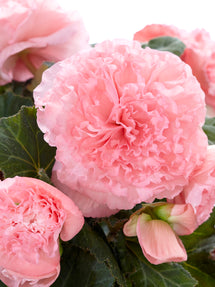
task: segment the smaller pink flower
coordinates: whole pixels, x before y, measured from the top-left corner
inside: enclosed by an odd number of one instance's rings
[[[64,241],[69,240],[79,232],[84,223],[84,219],[81,213],[71,200],[57,189],[50,185],[37,179],[22,177],[9,178],[0,182],[0,279],[7,285],[11,287],[49,286],[55,281],[59,274],[60,270],[59,236]]]
[[[192,176],[191,176],[189,184],[185,187],[181,193],[173,199],[173,203],[177,203],[181,204],[188,203],[192,205],[195,211],[196,216],[198,225],[200,225],[209,218],[211,212],[215,204],[215,145],[208,147],[207,156],[203,165],[199,168],[194,171]]]
[[[139,211],[131,216],[129,220],[124,226],[123,231],[126,236],[137,236],[144,256],[153,264],[159,264],[167,262],[179,262],[187,260],[187,254],[182,242],[177,235],[184,235],[191,234],[197,226],[196,219],[192,206],[188,204],[180,205],[176,204],[176,205],[171,204],[155,203],[157,204],[146,205]]]
[[[177,37],[185,43],[186,48],[184,52],[181,57],[182,60],[189,65],[192,69],[193,74],[195,75],[199,82],[206,95],[206,103],[211,106],[215,108],[215,42],[211,40],[209,33],[204,30],[197,29],[193,31],[189,32],[178,28],[174,26],[159,24],[146,25],[142,30],[135,33],[134,40],[141,42],[147,42],[152,39],[157,37],[164,36],[168,36]]]
[[[0,32],[1,36],[0,43],[0,85],[3,85],[14,80],[21,81],[25,81],[33,77],[35,70],[39,68],[44,61],[49,61],[54,62],[62,60],[82,49],[88,47],[88,34],[80,17],[77,12],[64,12],[55,0],[0,0]]]

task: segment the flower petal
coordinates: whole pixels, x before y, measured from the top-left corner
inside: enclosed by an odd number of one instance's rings
[[[193,208],[191,204],[175,204],[172,209],[171,211],[171,215],[167,220],[168,224],[169,222],[175,232],[179,235],[188,235],[192,233],[198,226],[196,216]]]
[[[126,236],[130,237],[128,236],[137,236],[136,230],[137,222],[139,216],[134,214],[134,215],[130,217],[130,218],[125,224],[123,228],[123,232]]]
[[[202,224],[202,223],[208,219],[213,208],[215,204],[215,145],[213,145],[208,147],[207,156],[204,163],[200,168],[196,169],[193,174],[188,185],[184,189],[173,201],[175,203],[190,203],[193,207],[195,211],[196,216],[198,225]]]
[[[168,223],[160,220],[156,220],[146,221],[141,219],[141,214],[138,219],[137,226],[137,236],[144,255],[152,264],[159,264],[167,262],[179,262],[187,260],[187,256],[186,251],[181,241],[171,228]]]

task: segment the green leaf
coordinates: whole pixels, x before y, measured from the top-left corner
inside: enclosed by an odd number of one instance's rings
[[[6,93],[11,92],[15,95],[17,95],[31,98],[32,100],[33,98],[33,96],[31,91],[29,91],[28,87],[32,80],[30,79],[25,82],[21,82],[13,81],[10,83],[3,86],[0,86],[0,95]]]
[[[90,254],[94,256],[98,262],[103,263],[107,266],[110,273],[110,276],[114,278],[120,286],[127,286],[124,278],[112,251],[108,245],[106,241],[105,236],[103,232],[98,225],[95,224],[93,229],[89,224],[85,223],[84,227],[81,231],[72,241],[74,245],[86,251],[87,249],[90,253]]]
[[[29,91],[28,87],[31,83],[32,79],[30,79],[25,82],[21,82],[13,81],[9,85],[8,84],[9,90],[11,90],[17,95],[21,95],[27,97],[34,98],[32,97],[32,93],[33,92]]]
[[[71,242],[64,243],[63,248],[64,249],[63,254],[61,258],[61,271],[59,276],[55,283],[51,287],[112,287],[114,283],[115,279],[111,275],[109,270],[105,263],[99,262],[89,251],[85,250],[85,251],[79,248],[72,245]]]
[[[7,287],[1,280],[0,282],[0,287]]]
[[[186,46],[185,45],[182,41],[177,38],[168,36],[162,36],[160,37],[154,38],[147,43],[143,43],[142,46],[142,48],[151,47],[149,48],[154,49],[162,51],[168,51],[178,56],[181,56],[183,53]]]
[[[180,264],[174,263],[170,263],[155,265],[150,264],[144,256],[140,247],[138,243],[131,240],[124,239],[122,234],[117,241],[117,247],[121,267],[125,274],[128,281],[130,281],[132,287],[138,287],[142,286],[153,287],[194,287],[197,282],[194,278],[192,278],[189,272],[183,268]]]
[[[199,284],[195,286],[198,287],[202,287],[202,286],[206,287],[210,287],[215,286],[215,280],[210,276],[206,273],[201,271],[201,269],[191,263],[190,265],[189,262],[184,262],[183,264],[184,268],[190,272],[194,278],[198,279]]]
[[[20,110],[21,106],[25,105],[26,106],[33,106],[33,102],[31,98],[20,96],[16,95],[11,92],[7,92],[1,95],[0,96],[0,118],[3,117],[7,117],[15,114]]]
[[[6,118],[0,118],[0,170],[2,171],[5,178],[9,177],[13,177],[17,175],[44,179],[48,175],[50,177],[55,155],[55,148],[50,147],[44,140],[42,132],[38,128],[36,120],[36,108],[22,107],[20,111],[16,115]]]
[[[206,118],[205,123],[203,127],[203,129],[206,134],[208,138],[208,142],[210,146],[211,145],[215,144],[215,117],[213,118]]]
[[[183,263],[183,265],[199,282],[199,287],[202,286],[208,287],[215,286],[215,262],[210,253],[215,249],[215,230],[214,226],[215,222],[215,207],[208,221],[201,225],[192,235],[186,236],[181,237],[184,244],[187,250],[188,254],[188,261]]]

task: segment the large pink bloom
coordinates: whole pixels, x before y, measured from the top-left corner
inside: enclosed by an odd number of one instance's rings
[[[198,225],[200,225],[209,218],[211,212],[215,204],[215,146],[213,145],[208,148],[207,156],[205,161],[203,165],[199,168],[194,171],[191,177],[188,185],[184,189],[173,201],[175,203],[190,203],[193,207],[195,211],[197,218]]]
[[[71,200],[58,190],[52,186],[46,183],[36,179],[23,177],[9,178],[0,182],[0,279],[7,285],[11,287],[50,286],[56,279],[60,272],[59,233],[62,240],[66,241],[69,240],[79,232],[83,225],[84,219],[81,213]]]
[[[21,81],[25,81],[33,76],[32,73],[45,61],[58,61],[70,56],[81,49],[87,47],[88,39],[88,35],[82,21],[76,12],[65,13],[54,0],[0,0],[0,49],[0,86],[13,80]]]
[[[182,40],[185,44],[186,48],[181,58],[183,61],[191,66],[193,73],[197,78],[200,83],[202,88],[206,94],[206,103],[211,106],[215,108],[215,42],[212,41],[209,34],[205,30],[201,30],[197,29],[191,32],[186,31],[173,26],[158,24],[151,24],[153,25],[148,25],[134,35],[134,39],[141,42],[145,42],[150,40],[153,38],[163,36],[169,36],[176,37]]]
[[[113,213],[118,209],[130,209],[137,203],[144,201],[150,202],[156,198],[172,198],[180,192],[188,181],[190,175],[196,166],[201,165],[206,153],[207,139],[201,128],[205,115],[204,95],[189,66],[182,62],[180,58],[168,52],[161,52],[149,49],[142,49],[138,42],[116,40],[105,42],[88,51],[83,52],[55,65],[44,73],[42,82],[36,89],[34,95],[36,107],[39,107],[38,114],[38,123],[45,135],[45,139],[49,144],[57,147],[56,163],[54,167],[52,179],[57,186],[74,200],[86,216],[104,216]]]

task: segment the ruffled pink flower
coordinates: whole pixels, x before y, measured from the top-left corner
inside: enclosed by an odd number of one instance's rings
[[[165,36],[169,36],[176,37],[182,40],[185,44],[186,48],[181,58],[183,61],[191,66],[193,73],[197,78],[200,83],[202,88],[206,94],[206,103],[211,106],[215,108],[215,42],[211,40],[209,33],[202,29],[202,30],[197,29],[191,32],[190,33],[186,31],[173,26],[158,24],[151,24],[153,25],[148,25],[134,35],[134,40],[142,42],[146,42],[156,37]]]
[[[12,287],[49,286],[55,281],[59,274],[60,268],[59,239],[59,234],[63,241],[69,240],[79,232],[83,225],[84,219],[80,211],[68,197],[52,186],[46,183],[36,179],[23,177],[9,178],[0,182],[0,279],[8,286]]]
[[[43,81],[35,90],[34,94],[35,104],[38,109],[38,123],[41,129],[45,134],[45,140],[51,145],[57,147],[56,161],[53,171],[52,179],[55,185],[73,199],[83,212],[85,216],[106,216],[114,213],[119,209],[129,209],[141,201],[151,202],[156,198],[174,198],[188,182],[190,175],[197,166],[201,165],[206,155],[207,139],[201,128],[204,122],[205,114],[204,94],[201,89],[189,66],[182,62],[180,58],[168,52],[161,52],[150,49],[142,49],[139,43],[120,40],[116,40],[112,42],[108,41],[98,45],[93,49],[80,53],[53,66],[43,74]]]
[[[184,189],[173,201],[175,203],[190,203],[193,207],[195,211],[197,218],[198,225],[200,225],[209,218],[211,212],[215,204],[215,146],[208,146],[208,151],[206,159],[203,165],[199,168],[194,171],[190,179],[189,183]]]
[[[142,210],[143,214],[140,210],[133,214],[123,227],[123,231],[126,236],[137,236],[140,246],[145,257],[153,264],[159,264],[167,262],[179,262],[187,260],[187,254],[182,242],[177,235],[187,235],[192,233],[197,227],[196,216],[192,207],[190,204],[174,204],[156,203],[151,205],[145,205]],[[150,209],[150,215],[144,212],[147,212],[147,208]]]
[[[88,36],[83,23],[79,16],[76,12],[65,13],[59,6],[55,0],[0,0],[0,33],[1,37],[0,42],[0,85],[3,85],[14,80],[21,81],[25,81],[33,77],[33,72],[45,61],[50,61],[55,62],[66,58],[81,49],[87,47],[88,40]]]

